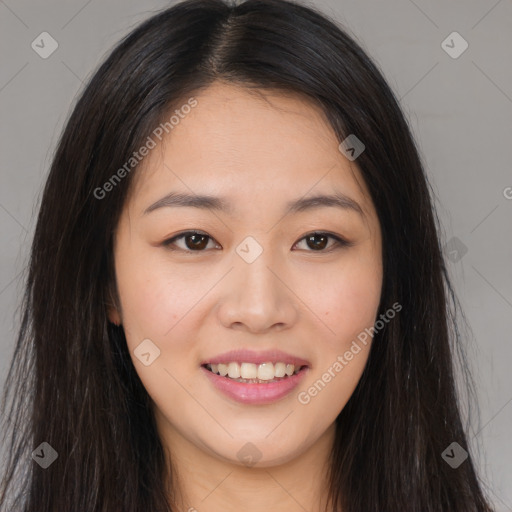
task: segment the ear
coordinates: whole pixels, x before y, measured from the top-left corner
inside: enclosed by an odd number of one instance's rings
[[[121,324],[121,318],[117,309],[113,306],[109,305],[107,309],[107,315],[110,322],[118,326]]]
[[[119,303],[117,297],[117,291],[116,287],[114,283],[110,282],[108,286],[107,292],[108,300],[106,305],[107,307],[107,316],[109,321],[117,326],[121,325],[122,321],[121,316],[119,311],[120,309],[118,305]]]

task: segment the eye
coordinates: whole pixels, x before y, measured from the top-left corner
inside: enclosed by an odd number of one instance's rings
[[[178,247],[178,249],[187,252],[204,252],[203,250],[208,244],[208,239],[215,240],[205,233],[197,231],[187,231],[175,236],[174,237],[163,242],[162,245],[166,247],[171,250],[175,250],[177,249],[171,246],[177,241],[183,239],[185,243],[185,247]]]
[[[313,247],[313,250],[308,252],[330,252],[338,248],[344,247],[348,247],[352,245],[352,243],[347,241],[336,235],[330,233],[324,232],[315,232],[307,235],[294,245],[294,247],[304,240],[308,247]],[[328,250],[324,250],[327,245],[329,239],[335,240]]]
[[[179,234],[163,242],[162,245],[171,250],[181,250],[187,252],[204,252],[208,245],[209,240],[213,241],[214,239],[205,233],[198,231],[188,231]],[[348,247],[354,244],[347,241],[336,235],[325,232],[312,232],[301,239],[293,246],[295,247],[304,240],[309,247],[313,247],[312,252],[330,252],[337,248]],[[185,242],[185,247],[171,247],[181,240]],[[335,242],[328,249],[324,250],[328,243],[329,238]]]

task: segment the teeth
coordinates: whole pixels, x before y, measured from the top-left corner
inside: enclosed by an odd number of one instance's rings
[[[233,379],[240,378],[240,366],[239,364],[235,362],[231,362],[228,366],[228,376]]]
[[[273,363],[263,363],[258,366],[257,375],[258,379],[263,380],[270,380],[274,378],[275,374],[274,367]]]
[[[258,368],[256,364],[250,363],[242,363],[240,367],[240,370],[241,378],[246,379],[253,379],[258,378]]]
[[[224,364],[220,364],[216,365],[209,365],[211,366],[212,372],[220,374],[222,376],[227,376],[228,374],[228,365]],[[214,371],[213,367],[216,366],[217,366],[217,371]]]
[[[286,364],[282,362],[266,362],[258,365],[253,363],[242,362],[241,364],[234,362],[228,362],[230,363],[210,364],[206,365],[212,372],[224,376],[228,376],[229,378],[241,381],[249,380],[254,381],[271,381],[276,378],[282,378],[286,376],[291,376],[299,371],[301,367],[299,365],[297,368],[292,364]]]
[[[286,372],[286,365],[283,363],[279,362],[274,365],[275,373],[275,377],[284,377]]]

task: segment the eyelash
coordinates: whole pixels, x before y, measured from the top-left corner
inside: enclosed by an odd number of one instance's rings
[[[307,234],[294,244],[294,246],[300,242],[311,236],[318,235],[323,235],[335,241],[335,242],[330,248],[316,251],[312,250],[307,250],[306,252],[330,253],[338,249],[352,246],[353,244],[334,234],[327,232],[315,231]],[[203,232],[194,230],[183,232],[163,242],[162,245],[169,250],[174,251],[181,251],[187,253],[199,253],[208,251],[206,249],[194,251],[194,250],[178,248],[172,247],[172,244],[176,241],[190,235],[203,235],[216,242],[214,238]]]

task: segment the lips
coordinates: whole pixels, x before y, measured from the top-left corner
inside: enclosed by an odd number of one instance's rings
[[[273,403],[286,397],[298,386],[310,369],[310,364],[306,359],[277,350],[271,350],[256,352],[240,349],[218,355],[202,362],[201,370],[213,386],[225,396],[240,403],[254,405],[261,405]],[[231,378],[227,375],[220,375],[211,370],[218,366],[223,367],[223,374],[226,370],[226,363],[233,368],[243,365],[252,367],[258,365],[258,376],[268,379],[273,375],[261,375],[262,367],[268,366],[273,368],[275,363],[280,367],[285,366],[289,370],[283,377],[274,377],[269,380],[249,379]],[[293,372],[294,365],[297,370]]]
[[[213,386],[218,391],[224,396],[237,402],[247,405],[261,405],[270,404],[286,398],[290,395],[295,388],[299,385],[308,373],[308,368],[305,368],[298,373],[288,377],[283,378],[273,382],[261,383],[245,383],[215,374],[201,366],[201,370],[207,379]]]
[[[310,363],[306,360],[297,356],[292,355],[276,349],[256,352],[242,349],[227,352],[202,361],[200,366],[204,366],[208,364],[224,364],[232,362],[237,362],[238,364],[247,363],[252,363],[258,365],[269,362],[275,363],[278,362],[282,362],[286,364],[291,364],[297,367],[305,366],[310,367]]]

